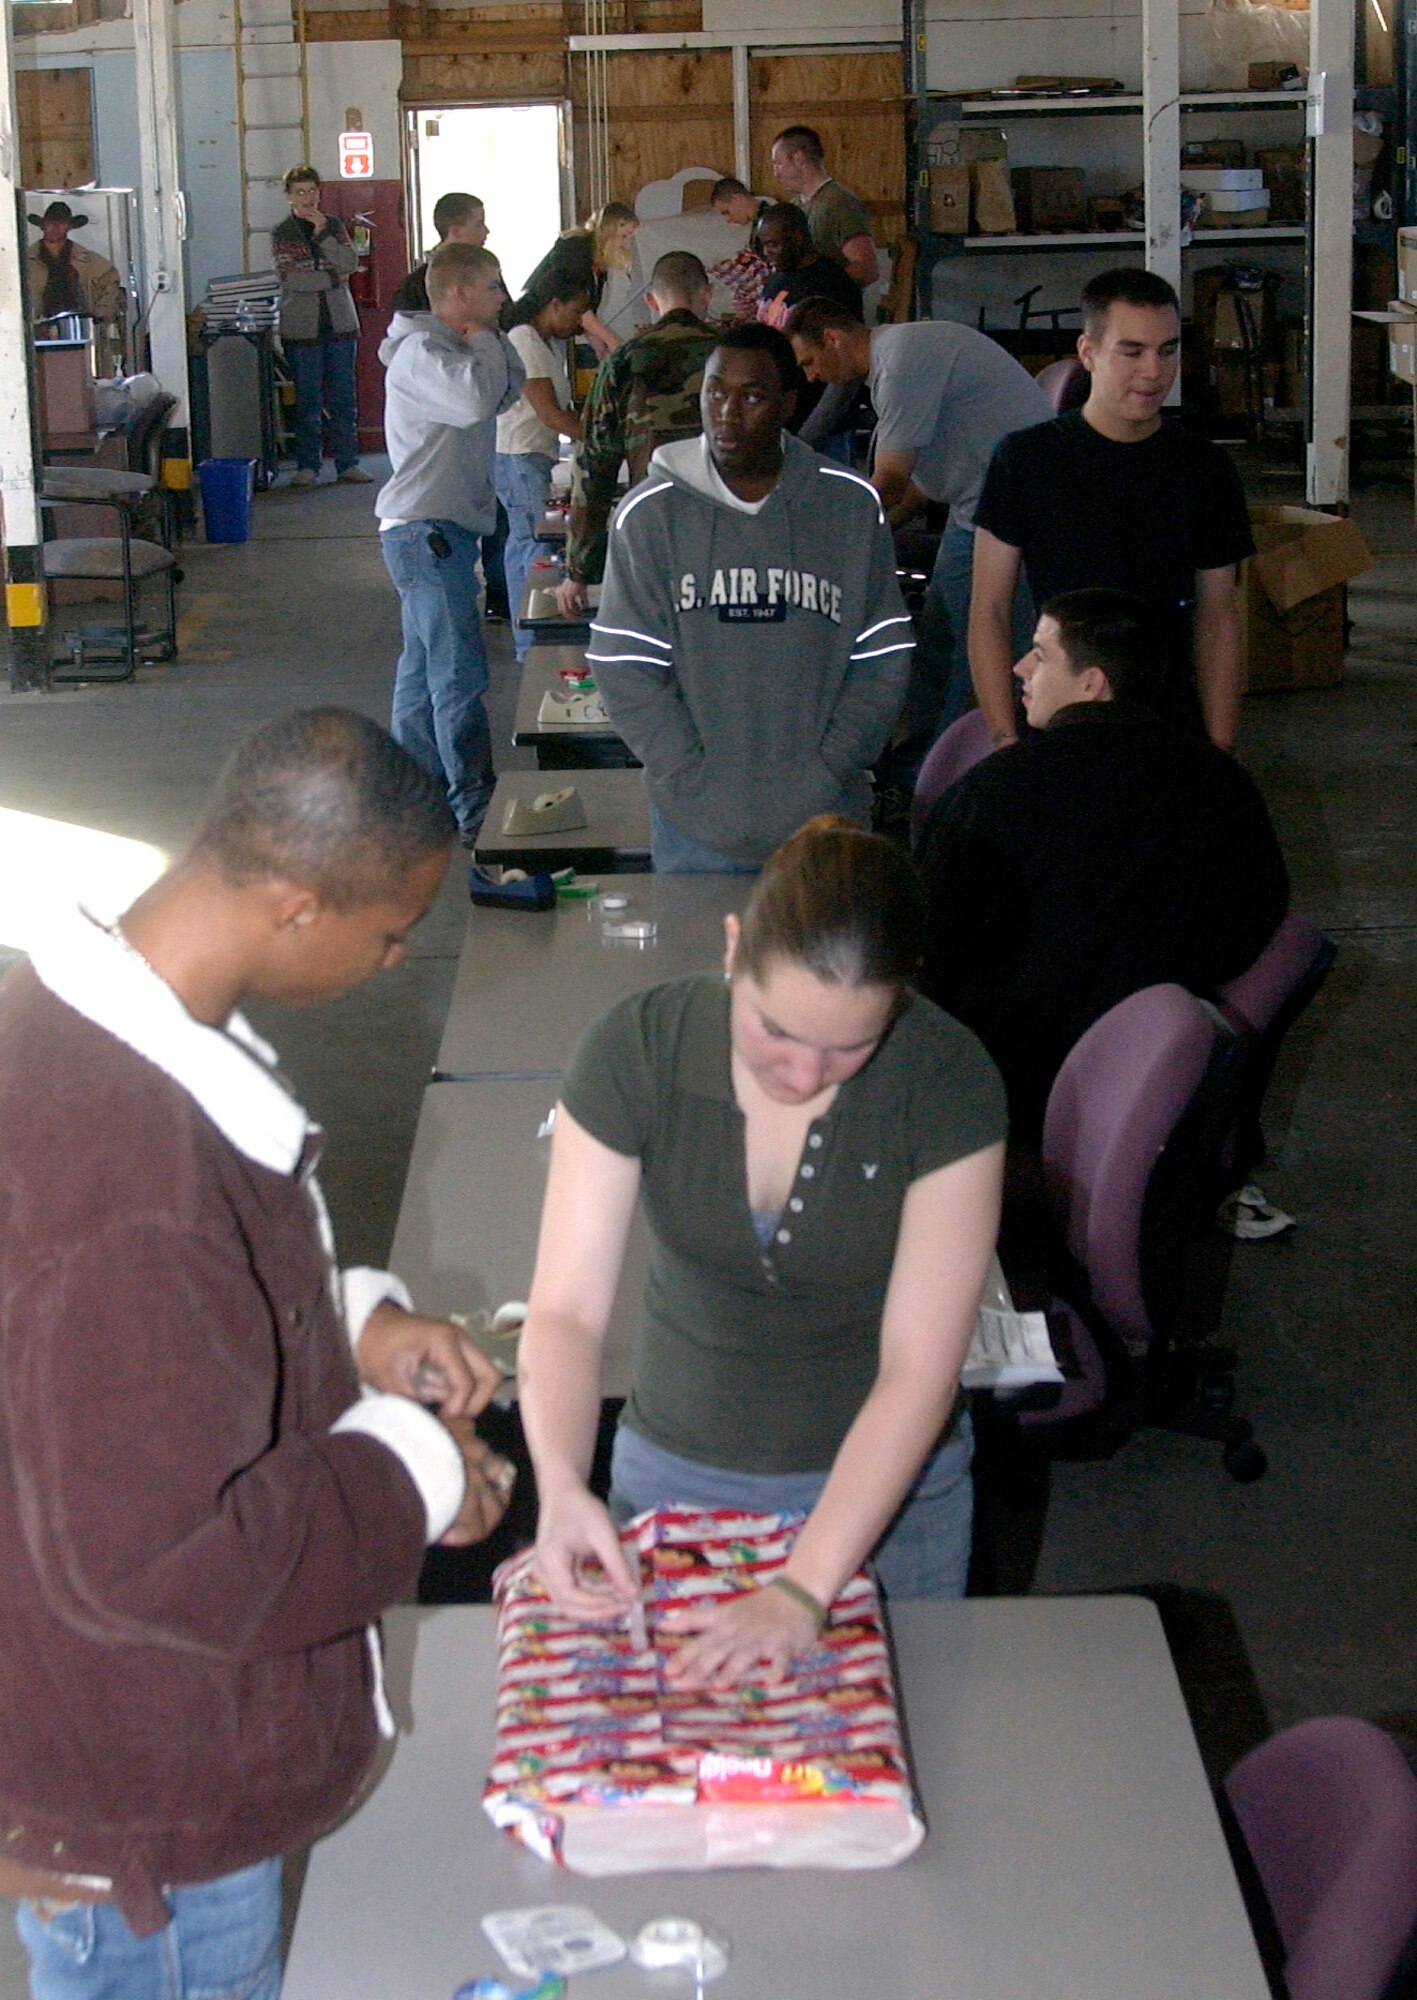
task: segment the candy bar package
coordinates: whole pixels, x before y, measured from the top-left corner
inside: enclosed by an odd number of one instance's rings
[[[876,1590],[863,1572],[839,1594],[817,1647],[783,1682],[744,1682],[727,1691],[679,1688],[662,1671],[678,1641],[660,1623],[669,1608],[726,1597],[769,1580],[790,1553],[802,1517],[667,1508],[638,1516],[620,1532],[630,1570],[640,1576],[644,1615],[597,1627],[555,1612],[536,1576],[530,1552],[503,1566],[496,1580],[499,1658],[496,1745],[483,1803],[493,1822],[545,1857],[587,1875],[748,1866],[860,1868],[890,1866],[912,1853],[925,1834],[907,1768],[884,1622]]]

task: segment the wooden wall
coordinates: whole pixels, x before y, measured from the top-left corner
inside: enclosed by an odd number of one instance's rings
[[[806,124],[821,133],[829,173],[863,199],[873,218],[873,233],[880,243],[894,244],[905,231],[905,115],[902,61],[897,50],[862,53],[796,53],[753,58],[749,63],[752,179],[755,191],[782,196],[771,172],[769,156],[774,136],[787,125]]]
[[[666,53],[658,52],[611,54],[605,61],[605,85],[609,111],[610,198],[630,202],[646,181],[668,177],[683,167],[702,164],[731,174],[734,157],[731,53],[727,49]],[[586,58],[576,55],[570,58],[578,189],[583,193],[589,185],[585,136]]]
[[[570,100],[579,205],[587,207],[586,58],[566,52],[566,35],[581,31],[582,10],[577,0],[537,0],[474,8],[436,6],[429,0],[386,0],[385,6],[350,10],[307,0],[310,39],[400,38],[404,47],[403,103],[429,105],[506,101]],[[767,160],[772,139],[786,124],[805,123],[821,131],[831,172],[866,201],[878,240],[893,244],[904,231],[905,143],[902,68],[898,51],[795,54],[753,58],[749,65],[752,184],[759,192],[778,194]],[[695,164],[734,172],[732,57],[727,49],[610,54],[603,73],[609,110],[611,198],[629,201],[643,184]],[[701,28],[701,0],[618,0],[608,32],[679,32]]]
[[[23,186],[33,188],[77,188],[96,179],[92,97],[92,73],[87,67],[16,71],[15,78],[21,157],[20,170]]]

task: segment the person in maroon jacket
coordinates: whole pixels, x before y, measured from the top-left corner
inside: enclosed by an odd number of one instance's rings
[[[452,1325],[414,1315],[406,1290],[386,1272],[335,1269],[329,1221],[313,1174],[322,1140],[238,1010],[249,997],[298,1005],[340,995],[397,959],[444,877],[454,828],[441,789],[371,721],[341,710],[310,710],[267,723],[228,764],[188,854],[120,916],[79,909],[0,986],[0,1860],[0,1892],[16,1895],[36,2000],[202,1992],[274,2000],[279,1990],[280,1857],[343,1817],[365,1784],[380,1733],[392,1734],[373,1620],[414,1585],[426,1543],[478,1540],[504,1512],[512,1469],[478,1440],[472,1420],[497,1378]]]

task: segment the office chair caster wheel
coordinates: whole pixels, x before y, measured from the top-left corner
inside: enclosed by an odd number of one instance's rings
[[[1268,1463],[1266,1453],[1249,1439],[1227,1445],[1223,1453],[1223,1465],[1233,1480],[1242,1484],[1253,1483],[1265,1475]]]
[[[1232,1379],[1223,1376],[1204,1379],[1198,1384],[1197,1400],[1202,1417],[1209,1420],[1223,1419],[1229,1416],[1235,1402],[1236,1390]]]

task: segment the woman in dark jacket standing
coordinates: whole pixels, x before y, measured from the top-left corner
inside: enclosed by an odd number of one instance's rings
[[[347,280],[357,266],[357,254],[342,221],[320,211],[320,176],[308,164],[289,169],[282,182],[292,213],[271,232],[272,255],[280,283],[280,335],[296,390],[295,437],[296,470],[291,484],[304,487],[316,483],[322,459],[324,418],[327,412],[337,477],[349,483],[365,483],[372,477],[359,463],[358,422],[355,369],[360,320]]]

